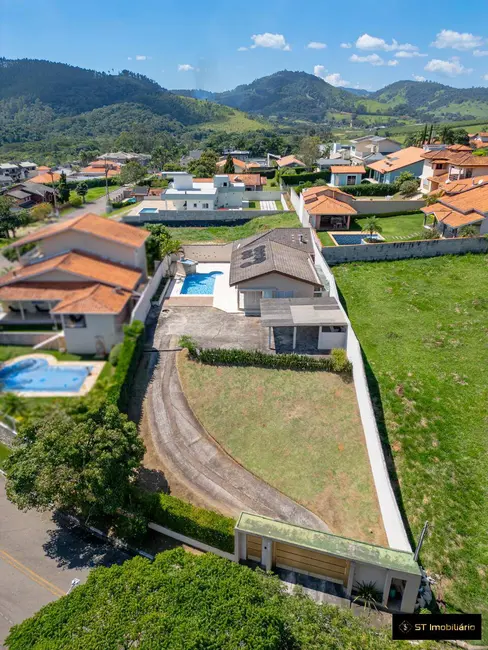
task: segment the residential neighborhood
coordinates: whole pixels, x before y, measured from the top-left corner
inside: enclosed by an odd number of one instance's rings
[[[488,122],[486,87],[442,84],[436,77],[479,74],[488,36],[440,26],[436,34],[431,14],[407,30],[391,8],[392,37],[375,7],[358,7],[354,18],[364,22],[363,34],[317,5],[313,18],[328,38],[310,29],[311,13],[295,12],[296,32],[272,33],[263,21],[274,6],[248,11],[233,25],[238,9],[221,6],[218,45],[229,59],[217,78],[205,38],[194,34],[193,20],[202,30],[210,25],[200,6],[188,5],[186,18],[171,13],[164,39],[174,49],[175,61],[151,35],[160,21],[150,4],[132,16],[121,3],[118,39],[104,52],[90,25],[83,47],[96,52],[105,68],[88,69],[72,7],[55,8],[50,39],[61,64],[42,58],[44,35],[36,45],[28,12],[6,7],[5,20],[32,35],[32,50],[19,35],[25,58],[12,58],[9,38],[0,68],[0,646],[10,650],[29,648],[234,648],[390,650],[411,643],[424,650],[446,650],[450,643],[471,650],[488,641],[486,457],[487,388]],[[99,27],[105,33],[116,24],[101,5]],[[312,73],[294,69],[310,58]],[[286,7],[280,7],[282,22],[291,25]],[[278,70],[272,58],[290,60]],[[74,26],[69,47],[65,29]]]

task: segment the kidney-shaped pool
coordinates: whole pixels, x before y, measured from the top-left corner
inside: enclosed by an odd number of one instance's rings
[[[21,359],[5,366],[0,371],[0,391],[51,392],[57,392],[61,393],[68,392],[76,392],[80,390],[85,380],[92,370],[91,366],[71,364],[50,364],[47,359],[32,358]]]

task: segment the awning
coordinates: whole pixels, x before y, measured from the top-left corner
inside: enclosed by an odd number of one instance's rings
[[[288,298],[264,299],[260,300],[261,314],[261,325],[267,327],[308,326],[330,325],[337,326],[347,326],[347,321],[336,299],[332,297],[319,297],[315,298]]]

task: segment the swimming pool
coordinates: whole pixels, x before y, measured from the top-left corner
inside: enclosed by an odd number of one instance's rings
[[[347,234],[339,234],[333,233],[333,237],[338,245],[346,245],[363,244],[365,238],[371,238],[367,233]],[[382,239],[379,235],[375,234],[371,237],[377,241],[382,241]]]
[[[159,212],[158,208],[147,208],[147,207],[140,210],[139,214],[156,214]]]
[[[51,365],[46,359],[36,358],[27,358],[15,362],[6,366],[0,370],[0,390],[5,392],[10,391],[41,392],[78,392],[92,369],[90,366],[80,366],[69,364],[65,366],[57,365]]]
[[[223,272],[215,271],[208,273],[197,273],[186,276],[182,286],[180,294],[183,295],[213,295],[215,280],[217,276],[222,275]]]

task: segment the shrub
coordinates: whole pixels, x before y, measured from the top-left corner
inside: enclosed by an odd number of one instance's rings
[[[213,511],[200,508],[172,496],[162,493],[148,493],[134,488],[133,497],[133,506],[137,506],[137,511],[142,513],[151,521],[179,533],[214,547],[230,553],[234,552],[234,534],[235,520]]]
[[[107,393],[107,402],[117,405],[120,410],[125,412],[127,408],[130,396],[130,390],[133,378],[142,353],[144,326],[142,322],[135,320],[132,324],[124,327],[124,339],[118,359],[117,366],[113,378],[113,383]]]
[[[144,514],[125,511],[118,514],[113,524],[113,531],[116,537],[129,543],[136,542],[141,542],[147,536],[148,530],[148,519]]]
[[[352,372],[352,365],[347,356],[346,350],[342,348],[338,348],[331,351],[332,364],[334,372]]]
[[[415,195],[419,190],[418,184],[416,180],[405,180],[400,186],[399,190],[401,194],[407,197]]]
[[[81,206],[83,202],[82,197],[77,194],[73,192],[70,195],[69,200],[69,204],[73,207],[81,207]]]
[[[342,351],[333,351],[331,357],[325,358],[317,358],[296,354],[280,354],[272,355],[256,350],[226,349],[214,348],[200,349],[193,345],[187,349],[191,358],[202,363],[210,365],[253,366],[276,369],[287,369],[303,371],[324,371],[346,373],[350,373],[353,365],[347,360],[347,356],[341,357]]]
[[[119,343],[114,346],[110,352],[109,357],[109,361],[112,366],[116,367],[118,364],[119,358],[122,351],[123,343]]]
[[[331,173],[330,171],[320,171],[318,172],[306,172],[297,174],[295,173],[290,173],[282,174],[281,178],[286,185],[298,185],[308,181],[312,182],[320,179],[326,181],[326,182],[330,181]]]
[[[114,209],[118,209],[125,206],[124,205],[123,202],[119,201],[115,202],[112,202],[112,206]]]

